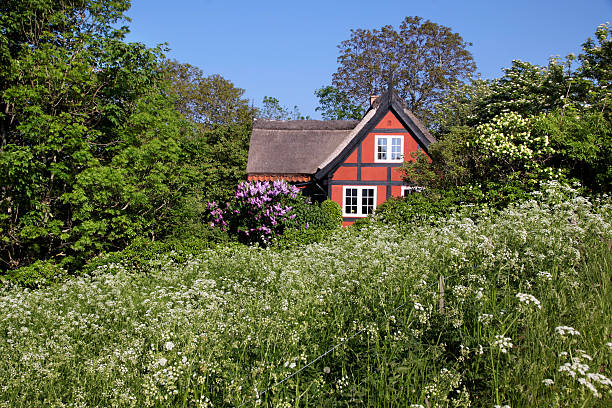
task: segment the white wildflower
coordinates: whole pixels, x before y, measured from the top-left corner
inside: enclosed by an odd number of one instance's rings
[[[557,326],[555,329],[556,332],[562,336],[564,336],[567,334],[574,336],[579,336],[580,332],[571,327],[567,326]]]
[[[522,303],[527,305],[532,304],[533,304],[539,309],[541,309],[541,304],[539,300],[532,295],[524,293],[517,293],[516,296],[519,300]]]
[[[484,324],[487,324],[491,322],[493,318],[493,315],[484,313],[484,314],[479,315],[478,320],[480,322]]]
[[[581,384],[585,385],[591,391],[595,397],[599,398],[600,396],[599,392],[593,384],[585,378],[578,378],[578,382]]]
[[[167,351],[171,351],[174,347],[175,346],[173,342],[171,341],[167,341],[169,342],[166,342],[164,346]]]
[[[555,382],[551,379],[543,379],[542,382],[544,385],[549,386],[553,385],[554,383]]]
[[[492,344],[492,346],[497,347],[499,348],[502,353],[507,353],[509,349],[513,347],[513,343],[511,341],[512,339],[508,337],[504,337],[503,335],[496,335],[495,338],[496,339]]]
[[[548,272],[542,271],[538,273],[537,276],[542,279],[545,280],[551,281],[552,279],[552,274],[551,274]]]

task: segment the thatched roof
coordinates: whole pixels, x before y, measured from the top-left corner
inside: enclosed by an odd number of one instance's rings
[[[310,180],[311,175],[321,180],[342,163],[366,135],[373,130],[387,112],[391,111],[395,113],[404,127],[414,136],[418,144],[427,152],[428,146],[436,141],[420,121],[408,108],[406,104],[391,88],[376,99],[362,120],[342,120],[330,121],[308,120],[286,121],[258,120],[254,122],[250,143],[247,170],[250,179],[259,179],[296,177],[301,181]]]
[[[360,121],[354,120],[340,120],[330,121],[308,120],[282,121],[266,120],[256,120],[254,123],[250,143],[247,167],[247,174],[314,174],[323,160],[332,153]]]

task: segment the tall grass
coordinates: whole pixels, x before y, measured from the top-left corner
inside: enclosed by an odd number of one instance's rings
[[[374,224],[360,230],[341,230],[326,242],[291,251],[275,251],[237,246],[208,250],[179,264],[163,254],[138,274],[119,264],[104,265],[90,275],[37,291],[6,287],[0,291],[0,407],[158,406],[162,407],[317,406],[425,407],[468,406],[611,406],[612,346],[611,280],[612,207],[609,201],[589,201],[569,189],[552,186],[533,198],[497,214],[460,214],[431,224],[391,227]],[[444,309],[440,309],[439,276],[445,276]]]

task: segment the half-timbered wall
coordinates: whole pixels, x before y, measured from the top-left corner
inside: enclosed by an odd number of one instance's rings
[[[338,203],[343,210],[343,225],[350,225],[357,219],[366,216],[359,211],[358,215],[347,214],[346,190],[347,186],[357,187],[360,195],[364,187],[372,187],[364,195],[371,194],[371,189],[375,190],[375,206],[379,205],[392,196],[400,197],[403,183],[399,169],[404,161],[413,161],[412,153],[416,152],[419,148],[415,138],[400,122],[393,112],[389,111],[377,125],[361,141],[342,164],[337,167],[328,180],[330,198]],[[386,162],[382,160],[377,160],[377,138],[386,139],[389,143],[392,139],[387,136],[401,136],[403,140],[402,160],[398,162]],[[391,146],[387,145],[387,150],[390,155]],[[363,197],[359,195],[359,206]],[[355,194],[354,189],[347,194]]]

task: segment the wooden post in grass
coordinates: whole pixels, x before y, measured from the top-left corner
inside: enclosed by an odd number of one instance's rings
[[[443,275],[440,275],[439,286],[439,291],[440,299],[439,308],[441,313],[444,313],[444,279]]]

